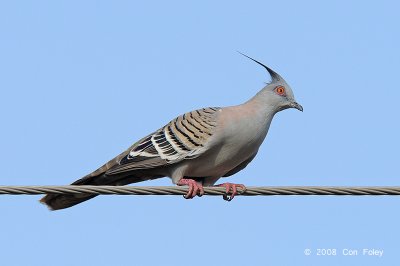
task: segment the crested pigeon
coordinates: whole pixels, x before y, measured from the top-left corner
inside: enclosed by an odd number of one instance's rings
[[[118,186],[165,177],[171,178],[173,183],[180,186],[188,185],[188,193],[183,197],[190,199],[197,195],[202,196],[204,192],[203,186],[212,186],[222,177],[228,177],[244,169],[255,157],[261,144],[266,137],[271,121],[277,112],[290,108],[295,108],[303,112],[303,107],[296,102],[291,88],[279,74],[258,61],[246,55],[242,54],[265,68],[271,76],[271,81],[252,98],[243,104],[227,107],[210,107],[189,112],[175,118],[166,125],[135,143],[125,151],[93,172],[72,183],[72,185],[113,185]],[[40,200],[52,210],[65,209],[97,196],[92,194],[72,194],[68,195],[56,194],[48,194]],[[229,201],[235,197],[238,188],[245,189],[244,185],[224,183],[218,186],[224,186],[226,190],[224,198]]]

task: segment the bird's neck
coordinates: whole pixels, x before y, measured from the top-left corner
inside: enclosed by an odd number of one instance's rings
[[[277,112],[276,108],[270,104],[268,104],[265,100],[265,95],[263,95],[263,91],[261,91],[242,105],[249,109],[250,109],[259,114],[263,119],[268,118],[272,120],[273,117]]]
[[[270,108],[261,101],[255,97],[246,102],[236,107],[237,113],[238,118],[244,118],[246,122],[245,122],[247,129],[254,132],[257,136],[263,140],[268,131],[273,118],[276,112],[271,108]]]

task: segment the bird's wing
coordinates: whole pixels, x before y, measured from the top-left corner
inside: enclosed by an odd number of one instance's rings
[[[192,159],[197,157],[207,150],[207,143],[214,132],[217,125],[217,119],[218,111],[222,108],[214,107],[200,109],[186,113],[176,118],[160,129],[137,142],[133,145],[124,153],[119,156],[116,164],[111,167],[106,171],[106,175],[111,175],[125,173],[134,170],[155,168],[172,164],[179,162],[185,159]]]

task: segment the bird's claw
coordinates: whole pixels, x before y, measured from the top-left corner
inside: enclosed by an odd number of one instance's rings
[[[238,189],[239,187],[242,191],[239,194],[243,193],[246,189],[246,187],[242,184],[224,183],[222,184],[216,185],[220,187],[222,186],[225,187],[226,191],[226,194],[223,195],[223,199],[227,201],[231,201],[238,193]]]
[[[195,180],[191,179],[180,179],[177,184],[178,186],[182,186],[187,185],[189,188],[187,194],[182,196],[186,199],[191,199],[195,197],[197,195],[200,197],[204,195],[204,189],[202,185],[198,184]]]

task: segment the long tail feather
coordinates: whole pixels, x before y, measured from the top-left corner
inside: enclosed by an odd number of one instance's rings
[[[135,176],[127,176],[123,177],[119,176],[115,176],[111,177],[104,174],[97,176],[92,176],[88,175],[72,183],[71,185],[112,185],[119,186],[126,185],[131,183],[135,183],[152,179],[159,178],[160,176],[155,177],[153,176],[146,176],[141,175]],[[93,198],[97,196],[97,195],[81,193],[79,194],[48,194],[41,199],[40,202],[46,205],[51,210],[58,210],[68,208]]]

